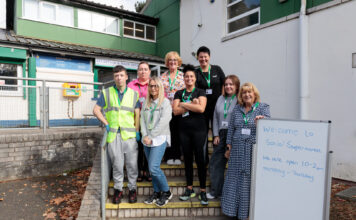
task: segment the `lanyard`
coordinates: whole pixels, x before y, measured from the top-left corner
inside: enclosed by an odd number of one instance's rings
[[[210,87],[210,82],[211,82],[210,78],[211,80],[210,75],[211,77],[210,72],[211,67],[209,64],[208,74],[208,78],[206,78],[201,67],[200,68],[201,72],[203,76],[207,82],[209,89]]]
[[[169,81],[170,91],[174,90],[173,89],[173,87],[176,81],[178,74],[178,70],[177,70],[173,83],[173,85],[171,81],[170,74],[168,77]]]
[[[245,114],[244,112],[243,115],[243,116],[245,124],[246,126],[248,123],[248,121],[251,115],[258,106],[259,104],[259,102],[257,102],[252,109],[251,113],[246,115]]]
[[[182,95],[182,101],[185,102],[191,101],[190,100],[190,98],[195,89],[195,87],[194,87],[191,93],[188,97],[187,99],[184,99],[185,94],[186,90],[185,88]]]
[[[231,105],[233,99],[235,98],[236,94],[234,94],[231,98],[229,102],[228,108],[227,105],[227,97],[225,97],[224,112],[224,119],[226,119],[228,111]]]
[[[143,94],[142,94],[140,85],[138,84],[137,83],[139,90],[140,95],[139,93],[140,97],[141,98]]]
[[[118,99],[118,105],[121,106],[121,102],[119,96],[119,90],[117,87]],[[126,87],[123,93],[123,97],[126,92],[127,91],[127,87]]]
[[[150,119],[149,124],[151,124],[152,123],[153,119],[153,115],[155,110],[156,110],[158,103],[154,106],[153,110],[151,105],[150,110]],[[147,122],[147,117],[146,120]],[[152,125],[149,126],[151,127]],[[152,103],[151,104],[152,106]]]

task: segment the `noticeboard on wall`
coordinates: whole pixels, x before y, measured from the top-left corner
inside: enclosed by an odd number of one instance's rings
[[[61,69],[70,70],[81,71],[90,72],[92,71],[91,67],[91,63],[89,59],[83,59],[64,56],[57,56],[45,54],[36,54],[36,65],[37,67],[50,68]]]
[[[256,144],[254,151],[254,162],[253,175],[251,183],[251,192],[250,219],[257,220],[273,220],[277,219],[300,220],[321,220],[328,219],[328,214],[330,193],[330,189],[329,142],[329,138],[330,122],[316,121],[303,121],[271,119],[264,119],[259,121],[257,125]]]

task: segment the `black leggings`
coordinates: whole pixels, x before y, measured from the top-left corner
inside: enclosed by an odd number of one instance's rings
[[[206,187],[206,138],[207,135],[204,121],[203,119],[202,123],[197,123],[193,124],[189,123],[191,125],[186,126],[182,123],[180,127],[180,138],[182,146],[184,158],[185,170],[186,180],[187,186],[193,186],[193,153],[194,155],[198,170],[198,175],[201,189],[205,189]]]
[[[181,155],[181,151],[179,133],[180,131],[179,124],[181,116],[176,116],[172,115],[172,118],[169,125],[170,125],[171,139],[171,147],[167,147],[165,153],[165,160],[174,159],[180,159]]]

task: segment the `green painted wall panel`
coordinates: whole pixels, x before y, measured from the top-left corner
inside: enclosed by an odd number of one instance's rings
[[[150,4],[145,11],[144,14],[149,16],[158,17],[160,20],[157,26],[157,35],[156,39],[157,43],[156,54],[161,57],[164,57],[167,52],[171,51],[175,51],[179,52],[180,50],[180,0],[152,0]]]
[[[129,51],[137,52],[154,55],[156,47],[155,43],[132,39],[127,38],[123,38],[119,36],[104,34],[85,30],[81,30],[76,28],[67,27],[32,21],[24,19],[17,19],[18,25],[18,29],[17,34],[19,35],[48,40],[64,42],[74,44],[86,45],[96,47]]]
[[[25,60],[26,58],[26,50],[13,48],[4,47],[0,47],[0,58],[4,59],[4,58],[8,59]]]
[[[28,114],[29,122],[29,126],[37,126],[36,109],[36,88],[30,88],[28,89],[29,93],[28,98],[29,116]],[[28,77],[31,78],[36,78],[36,61],[35,57],[30,57],[28,60]],[[36,85],[36,81],[29,81],[28,83],[29,85],[34,86]]]

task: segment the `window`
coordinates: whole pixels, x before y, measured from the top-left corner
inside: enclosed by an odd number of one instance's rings
[[[155,33],[156,29],[154,26],[152,26],[145,24],[131,21],[125,20],[124,21],[124,36],[131,37],[139,39],[147,40],[151,41],[155,41],[155,37],[156,37]]]
[[[255,26],[259,25],[260,19],[260,0],[227,0],[227,34],[229,34],[244,30]]]
[[[119,33],[119,25],[118,18],[113,17],[96,13],[88,11],[82,10],[78,10],[78,27],[82,29],[90,30],[98,32],[102,32],[105,33],[118,35]]]
[[[2,0],[0,0],[0,29],[6,29],[6,1]]]
[[[21,80],[9,79],[1,79],[0,77],[0,94],[3,95],[21,95],[22,88],[20,87],[16,87],[14,86],[20,85]],[[19,77],[23,76],[22,75],[22,65],[9,63],[0,63],[0,76]],[[8,86],[3,86],[3,85],[7,85]]]
[[[23,17],[29,19],[46,22],[48,23],[61,25],[66,26],[74,26],[74,15],[73,8],[68,6],[61,5],[39,0],[23,0]]]

